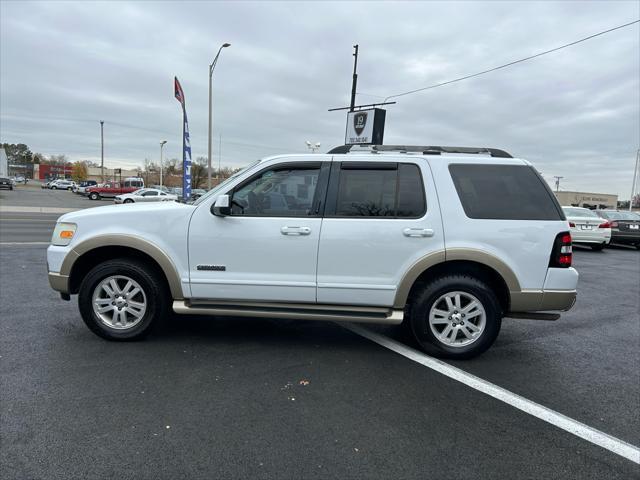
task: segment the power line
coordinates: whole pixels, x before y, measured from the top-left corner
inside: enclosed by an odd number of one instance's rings
[[[457,78],[449,81],[443,82],[409,91],[389,96],[385,98],[385,102],[391,98],[395,98],[431,89],[450,84],[475,77],[514,65],[520,63],[545,55],[552,53],[557,51],[597,37],[635,24],[640,22],[640,20],[635,20],[635,21],[624,24],[580,39],[564,45],[548,50],[514,61],[476,73]]]

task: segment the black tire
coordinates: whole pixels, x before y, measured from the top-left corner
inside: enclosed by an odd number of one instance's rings
[[[91,192],[89,195],[89,199],[94,200],[98,200],[100,199],[100,195],[99,194],[95,192]]]
[[[53,190],[57,190],[57,187],[55,186],[49,187]]]
[[[81,284],[78,299],[79,309],[84,322],[91,331],[103,338],[116,341],[132,341],[144,338],[154,326],[162,322],[166,317],[169,307],[170,295],[166,287],[160,272],[141,261],[128,258],[121,258],[106,261],[96,266],[86,275]],[[116,329],[109,326],[100,319],[93,309],[93,298],[94,290],[99,287],[102,280],[113,275],[121,275],[132,279],[139,284],[146,298],[147,309],[139,323],[128,329]]]
[[[591,248],[595,251],[601,251],[604,249],[605,245],[604,243],[600,244],[597,244],[591,245]]]
[[[499,333],[501,327],[502,311],[500,304],[495,294],[487,284],[475,278],[461,274],[453,275],[454,274],[438,278],[423,286],[413,293],[408,306],[408,314],[407,318],[413,336],[421,348],[427,353],[435,357],[455,359],[467,359],[477,356],[485,351],[493,344]],[[429,324],[429,313],[437,300],[445,293],[459,291],[473,295],[480,303],[485,310],[485,327],[476,340],[467,345],[455,347],[445,344],[435,336]],[[459,333],[458,338],[463,334]]]
[[[132,203],[135,202],[131,199],[125,199],[123,203]]]

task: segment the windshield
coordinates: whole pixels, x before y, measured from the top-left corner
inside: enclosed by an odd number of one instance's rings
[[[148,189],[139,189],[133,192],[131,192],[135,195],[141,195]]]
[[[575,208],[563,207],[566,216],[571,217],[578,217],[599,218],[597,214],[591,210],[580,208]]]
[[[240,170],[218,185],[205,194],[198,198],[192,205],[198,205],[203,202],[208,198],[219,193],[221,191],[233,180],[234,180],[243,173],[260,163],[260,160],[259,160]]]

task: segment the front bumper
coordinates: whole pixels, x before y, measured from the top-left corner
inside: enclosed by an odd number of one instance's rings
[[[49,283],[52,289],[59,292],[63,294],[69,294],[69,276],[53,272],[49,272],[48,275]]]

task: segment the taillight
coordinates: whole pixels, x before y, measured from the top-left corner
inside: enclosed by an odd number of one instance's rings
[[[576,227],[575,223],[571,222],[569,222],[569,226],[570,228],[574,228]]]
[[[606,221],[606,222],[600,224],[598,228],[611,228],[612,224],[610,222]]]
[[[610,223],[610,228],[618,228],[618,222],[614,222],[616,221]]]
[[[566,268],[571,266],[572,260],[572,240],[569,232],[562,232],[557,235],[555,239],[554,244],[549,263],[549,267],[556,268]]]

